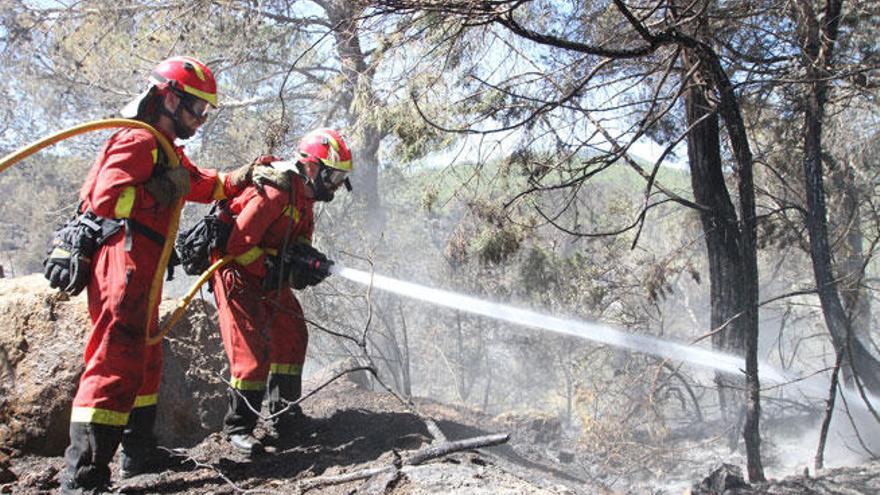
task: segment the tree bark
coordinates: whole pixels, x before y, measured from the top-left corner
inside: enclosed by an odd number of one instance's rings
[[[719,117],[705,97],[705,87],[695,85],[685,93],[685,105],[688,125],[693,127],[688,137],[687,145],[692,187],[696,202],[707,208],[699,213],[704,235],[708,260],[710,291],[710,329],[717,329],[730,322],[726,329],[716,332],[712,336],[713,347],[724,352],[743,355],[745,346],[744,334],[736,319],[741,307],[742,279],[740,269],[738,218],[723,175],[720,147]],[[742,388],[742,382],[736,383],[728,375],[718,372],[715,377],[722,414],[727,421],[738,415],[735,405],[742,402],[736,397],[735,390]]]
[[[831,227],[842,236],[836,259],[834,270],[840,283],[840,296],[851,323],[854,338],[858,339],[870,348],[871,344],[871,309],[870,294],[864,284],[866,267],[869,260],[864,251],[864,235],[862,229],[861,195],[855,173],[857,159],[854,152],[848,152],[844,160],[839,161],[835,170],[831,176],[835,192],[840,198],[835,209],[832,205],[831,218],[840,219]]]
[[[807,90],[804,96],[803,169],[806,191],[806,223],[810,244],[810,253],[817,289],[824,318],[835,347],[844,354],[843,371],[844,383],[853,387],[857,378],[867,390],[875,394],[880,394],[880,364],[871,354],[863,342],[854,335],[851,317],[844,307],[832,266],[832,255],[828,237],[827,212],[823,174],[822,149],[822,135],[828,89],[828,78],[832,73],[830,66],[838,32],[838,25],[842,8],[842,0],[829,0],[821,17],[815,13],[809,0],[798,0],[797,5],[798,24],[802,47],[802,61],[807,77]]]
[[[699,61],[701,67],[699,73],[706,81],[707,90],[712,90],[718,100],[717,111],[724,122],[734,155],[739,201],[739,220],[725,183],[721,160],[718,117],[710,114],[710,106],[703,90],[693,87],[687,92],[685,102],[689,125],[695,125],[688,138],[694,194],[698,202],[710,207],[711,212],[702,212],[701,217],[707,238],[707,250],[710,261],[710,282],[712,286],[712,326],[717,328],[726,323],[729,327],[721,332],[716,344],[727,345],[724,350],[745,351],[746,408],[743,435],[745,441],[749,479],[753,482],[765,481],[761,459],[759,422],[760,418],[760,384],[758,372],[758,283],[755,200],[752,156],[737,98],[716,54],[705,43],[691,42],[684,52],[687,66]]]

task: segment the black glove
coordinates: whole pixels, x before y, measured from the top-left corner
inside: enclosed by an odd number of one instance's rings
[[[271,291],[287,284],[287,279],[289,275],[289,271],[286,266],[283,266],[280,257],[276,256],[266,256],[265,260],[266,272],[262,283],[264,291]]]
[[[315,285],[323,281],[330,273],[330,268],[333,262],[322,253],[307,243],[297,243],[287,248],[283,256],[284,263],[289,271],[288,278],[288,282],[291,287],[300,290],[306,287]]]
[[[44,277],[49,280],[51,288],[64,290],[70,284],[70,262],[71,256],[69,251],[57,247],[52,249],[44,263]]]
[[[94,251],[93,246],[82,245],[83,243],[94,242],[90,239],[83,239],[76,230],[87,228],[81,225],[70,226],[60,232],[61,235],[53,240],[53,246],[44,263],[44,276],[49,280],[51,288],[56,288],[75,296],[79,294],[88,284],[91,274],[91,259],[81,253]]]

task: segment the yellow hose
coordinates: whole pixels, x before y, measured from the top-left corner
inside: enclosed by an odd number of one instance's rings
[[[179,301],[178,305],[158,335],[152,341],[148,339],[146,344],[151,345],[159,342],[170,330],[173,326],[182,316],[186,308],[193,298],[200,287],[212,276],[214,272],[234,259],[231,255],[222,258],[213,263],[198,279],[183,298]]]
[[[179,159],[170,142],[157,130],[148,124],[140,121],[128,119],[106,119],[90,122],[72,127],[41,139],[17,150],[3,157],[0,161],[0,173],[19,161],[49,146],[67,138],[90,131],[110,128],[125,127],[146,129],[154,135],[165,153],[170,167],[179,167]],[[161,331],[155,338],[150,336],[152,324],[152,315],[157,306],[164,275],[168,264],[178,228],[183,202],[181,198],[172,210],[165,242],[149,293],[145,334],[145,338],[148,345],[153,345],[159,342],[168,330]]]
[[[110,128],[127,127],[134,127],[143,128],[149,131],[156,137],[166,154],[172,166],[176,166],[180,163],[172,146],[162,134],[150,125],[140,121],[128,119],[106,119],[86,123],[66,129],[23,147],[7,155],[0,160],[0,174],[15,163],[49,146],[67,138],[90,131]]]

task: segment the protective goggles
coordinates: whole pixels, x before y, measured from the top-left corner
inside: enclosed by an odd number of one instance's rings
[[[187,95],[181,98],[180,103],[187,112],[191,114],[194,118],[203,122],[208,118],[210,107],[207,101]]]
[[[322,182],[330,188],[335,189],[344,184],[347,190],[351,191],[351,185],[347,178],[349,172],[332,168],[322,164],[319,171],[319,177]]]

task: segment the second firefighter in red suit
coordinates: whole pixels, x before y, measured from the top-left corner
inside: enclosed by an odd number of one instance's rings
[[[301,141],[298,149],[300,158],[287,170],[275,170],[281,176],[272,178],[280,187],[249,187],[228,202],[220,218],[232,225],[225,253],[214,253],[215,260],[223,254],[234,256],[234,261],[216,272],[212,280],[223,343],[231,367],[229,406],[224,422],[224,433],[235,448],[250,455],[263,452],[263,445],[253,434],[263,399],[267,395],[274,432],[282,436],[294,426],[300,413],[299,407],[289,405],[301,395],[301,377],[308,341],[308,333],[301,307],[292,290],[319,283],[328,274],[323,268],[329,261],[311,246],[314,223],[313,205],[315,201],[332,201],[336,188],[347,183],[347,175],[351,170],[351,153],[342,136],[334,130],[320,129],[307,134]]]

